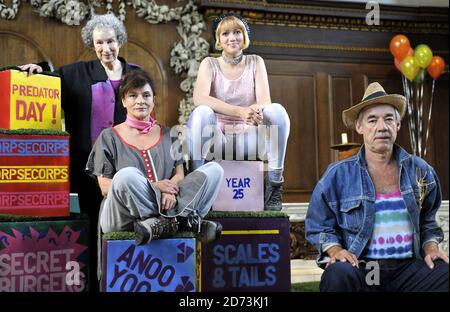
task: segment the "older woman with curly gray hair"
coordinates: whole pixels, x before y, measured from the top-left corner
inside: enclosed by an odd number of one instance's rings
[[[95,29],[109,28],[115,31],[117,41],[119,44],[119,46],[123,46],[127,41],[127,35],[126,30],[122,22],[118,19],[112,14],[107,14],[103,15],[94,15],[86,24],[82,29],[81,35],[85,46],[91,48],[95,48],[94,44],[93,33]]]
[[[61,76],[62,105],[65,115],[66,130],[71,134],[70,156],[71,182],[71,192],[78,193],[81,212],[87,213],[90,217],[93,233],[98,220],[98,210],[102,197],[92,179],[87,176],[84,171],[89,154],[94,143],[102,130],[125,121],[127,112],[121,103],[118,91],[121,79],[126,73],[138,67],[130,64],[118,56],[120,49],[127,41],[127,34],[123,24],[113,13],[103,15],[94,15],[83,28],[81,33],[83,41],[86,47],[91,48],[96,52],[97,60],[83,61],[63,66],[57,70]],[[43,71],[44,62],[39,64],[29,64],[20,66],[21,70],[31,73],[39,73]]]

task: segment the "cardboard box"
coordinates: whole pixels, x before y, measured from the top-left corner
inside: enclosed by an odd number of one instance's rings
[[[89,261],[88,242],[88,220],[59,220],[54,221],[4,222],[0,222],[0,292],[79,292],[86,291],[88,287],[88,265]]]
[[[148,244],[137,246],[133,240],[103,240],[102,265],[102,290],[108,292],[196,292],[196,260],[195,239],[189,238],[175,238],[169,239],[155,240]]]
[[[224,170],[224,176],[221,188],[213,206],[214,211],[264,211],[264,180],[263,163],[260,161],[233,161],[221,160],[216,162],[218,162]]]
[[[0,133],[0,214],[7,214],[37,216],[68,216],[70,203],[69,196],[69,136],[36,135],[6,134]]]
[[[61,130],[61,95],[60,78],[57,77],[39,74],[29,76],[24,72],[16,70],[6,70],[0,72],[0,128],[9,129],[19,129],[23,128],[32,129],[46,129]]]
[[[290,263],[290,242],[289,221],[288,217],[269,217],[265,218],[237,217],[224,217],[222,218],[211,218],[211,220],[220,222],[223,227],[222,236],[215,242],[208,244],[202,244],[198,251],[201,259],[201,270],[199,291],[206,292],[287,292],[291,291]]]

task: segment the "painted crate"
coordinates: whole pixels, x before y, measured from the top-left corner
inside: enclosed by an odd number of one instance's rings
[[[206,292],[289,292],[291,288],[290,279],[290,244],[289,219],[285,217],[269,217],[265,218],[241,217],[210,218],[223,224],[222,236],[215,242],[208,244],[202,244],[199,251],[201,259],[201,270],[199,291]]]
[[[78,193],[70,193],[70,205],[69,203],[70,208],[70,212],[73,213],[80,213],[80,208],[79,204]]]
[[[264,211],[264,186],[263,163],[260,161],[233,161],[221,160],[216,162],[218,162],[224,170],[224,177],[222,181],[222,185],[218,195],[213,205],[213,211]]]
[[[0,214],[7,214],[37,216],[68,216],[70,203],[69,194],[69,136],[10,134],[0,133]]]
[[[175,238],[171,239],[155,240],[148,244],[137,246],[133,240],[103,240],[102,263],[102,290],[106,292],[196,292],[196,252],[195,239],[189,238]]]
[[[40,221],[20,222],[0,222],[0,292],[80,292],[88,290],[88,265],[89,261],[88,240],[88,220],[77,220]]]
[[[16,70],[6,70],[0,72],[0,128],[9,129],[19,129],[23,128],[36,129],[46,129],[61,130],[61,95],[60,78],[41,74],[38,74],[29,76],[24,72]]]

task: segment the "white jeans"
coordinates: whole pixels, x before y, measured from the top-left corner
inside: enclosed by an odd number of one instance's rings
[[[287,142],[290,130],[290,119],[284,107],[276,102],[264,108],[262,125],[258,126],[249,126],[243,135],[239,135],[235,143],[218,127],[215,113],[209,106],[199,105],[191,114],[188,123],[189,130],[187,140],[189,148],[190,167],[190,171],[196,169],[203,164],[211,147],[214,146],[214,157],[217,159],[228,159],[230,147],[234,150],[234,154],[231,154],[234,160],[241,159],[256,160],[267,154],[269,170],[284,168],[284,163],[286,152]],[[226,157],[221,156],[219,151],[225,151]],[[255,159],[251,158],[254,154],[259,156]]]

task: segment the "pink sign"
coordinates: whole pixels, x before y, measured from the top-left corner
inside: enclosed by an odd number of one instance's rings
[[[216,162],[218,162],[224,170],[224,176],[221,188],[217,198],[213,205],[213,210],[218,211],[264,211],[264,204],[263,200],[264,196],[263,177],[263,163],[260,161],[233,161],[221,160]]]
[[[87,282],[85,274],[86,270],[85,265],[79,258],[87,249],[87,245],[80,244],[80,240],[86,240],[86,234],[80,230],[76,231],[66,224],[58,234],[50,227],[48,222],[43,226],[36,222],[36,226],[32,226],[30,221],[27,227],[14,226],[21,223],[8,223],[13,224],[9,229],[5,229],[4,222],[0,228],[0,292],[80,292],[85,290]]]

